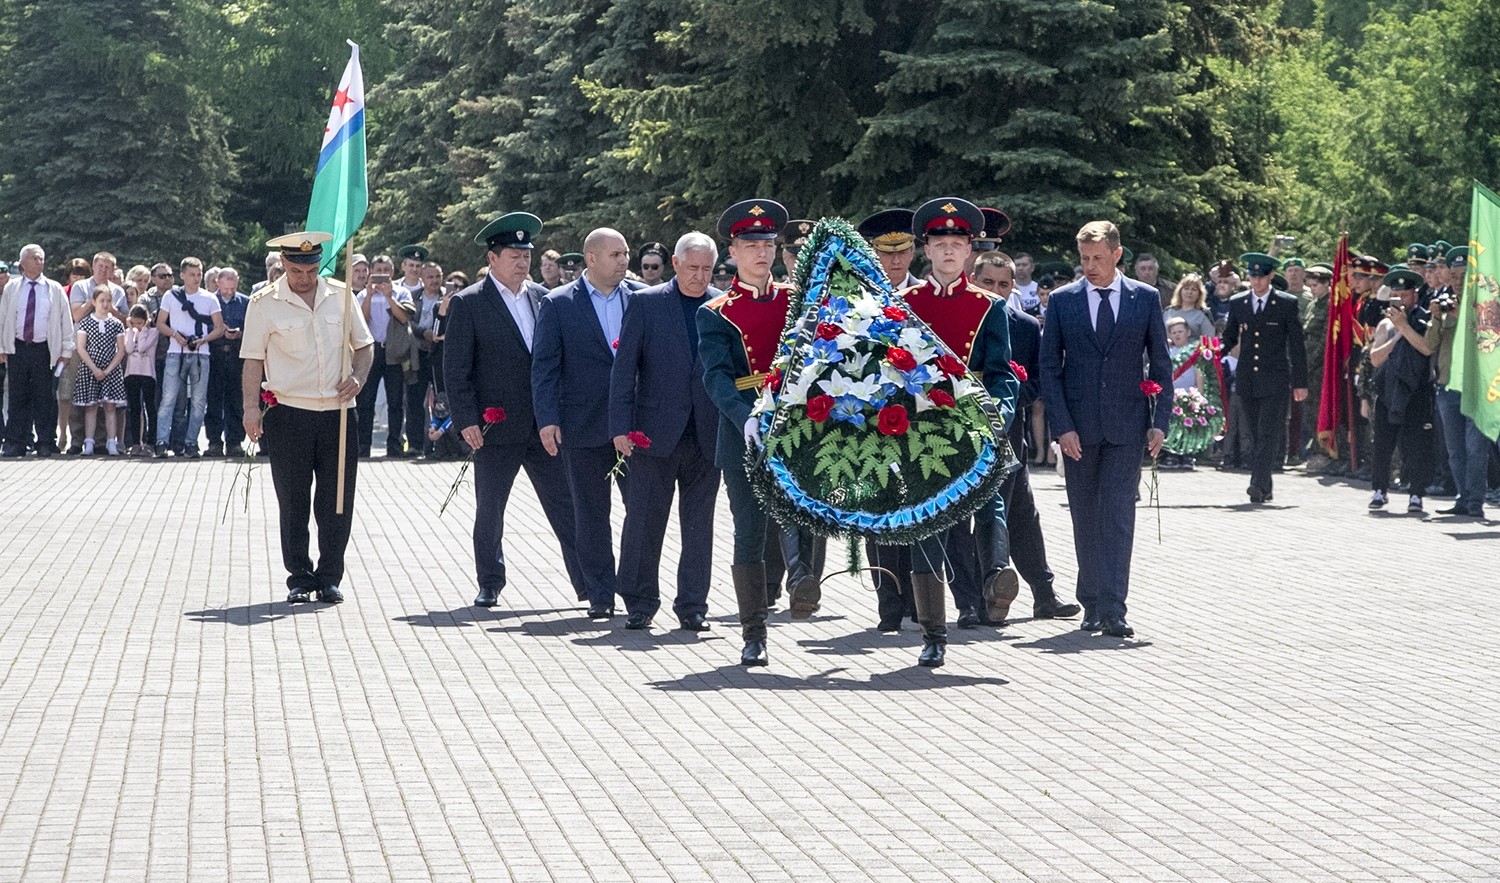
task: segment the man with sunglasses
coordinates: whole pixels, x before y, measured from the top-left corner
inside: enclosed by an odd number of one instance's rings
[[[659,242],[648,242],[639,250],[638,255],[639,274],[642,282],[648,287],[663,284],[668,253],[666,246]]]

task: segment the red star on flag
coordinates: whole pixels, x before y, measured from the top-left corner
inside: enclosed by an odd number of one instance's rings
[[[345,107],[351,102],[347,89],[340,88],[333,98],[332,105],[342,113]]]

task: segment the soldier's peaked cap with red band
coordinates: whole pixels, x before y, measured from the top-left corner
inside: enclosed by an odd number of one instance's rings
[[[973,203],[957,197],[944,197],[928,201],[915,210],[912,233],[919,238],[937,235],[962,235],[973,237],[985,228],[985,218],[980,209]]]
[[[789,219],[789,214],[781,204],[769,199],[753,198],[736,203],[725,210],[718,221],[717,232],[723,239],[735,239],[769,240],[776,238]]]

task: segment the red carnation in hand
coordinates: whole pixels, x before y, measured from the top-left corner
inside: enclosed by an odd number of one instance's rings
[[[779,392],[782,384],[783,376],[780,368],[775,368],[768,377],[766,383],[772,392]]]
[[[895,306],[885,306],[882,311],[885,318],[895,321],[905,321],[908,317],[908,313],[904,310]]]
[[[827,395],[819,395],[807,401],[806,408],[808,418],[814,422],[821,423],[828,419],[835,404],[834,399]]]
[[[837,338],[844,331],[840,325],[832,323],[819,323],[817,327],[817,338],[823,340],[832,340]]]
[[[877,424],[879,432],[886,435],[903,435],[909,430],[909,419],[905,407],[900,405],[888,405],[879,411]]]
[[[493,424],[506,420],[506,413],[503,408],[497,407],[490,407],[485,409],[482,415],[483,422],[487,424]]]
[[[891,347],[886,354],[887,361],[894,367],[901,371],[912,371],[916,366],[916,360],[910,351],[897,347]]]
[[[967,371],[965,365],[954,355],[945,353],[936,359],[936,364],[939,370],[947,377],[959,377],[964,375]]]
[[[268,408],[276,406],[279,403],[273,391],[267,390],[263,390],[260,395],[260,399],[263,405]]]
[[[636,447],[648,450],[651,446],[651,441],[649,437],[639,430],[633,430],[627,433],[627,439]]]
[[[1024,382],[1028,380],[1028,375],[1024,367],[1014,361],[1010,361],[1009,365],[1013,373],[1020,381]]]
[[[1143,380],[1140,385],[1141,391],[1148,396],[1154,396],[1158,394],[1163,390],[1160,384],[1150,380]]]
[[[618,351],[619,344],[620,342],[618,337],[611,343],[611,348]]]
[[[951,394],[939,389],[933,389],[928,392],[928,397],[936,407],[951,408],[955,406],[955,400]]]

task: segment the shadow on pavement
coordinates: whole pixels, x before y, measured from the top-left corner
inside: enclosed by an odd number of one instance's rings
[[[337,606],[315,602],[303,603],[294,605],[281,601],[254,604],[228,608],[215,608],[185,612],[185,616],[196,622],[243,626],[250,626],[277,621],[295,615],[314,613]]]
[[[804,678],[776,673],[773,669],[751,669],[733,663],[707,672],[692,674],[673,680],[649,682],[648,686],[671,692],[715,692],[725,690],[748,689],[782,691],[872,691],[876,692],[917,691],[959,687],[1008,685],[1010,681],[1001,678],[946,674],[939,670],[925,669],[915,666],[871,675],[868,681],[832,677],[847,669],[833,668]]]
[[[568,612],[576,608],[534,609],[517,610],[502,608],[483,608],[467,605],[449,611],[431,610],[424,614],[414,614],[406,616],[394,617],[392,621],[420,627],[461,627],[476,626],[493,622],[506,618],[551,614]]]
[[[1074,630],[1028,642],[1011,645],[1016,648],[1040,650],[1045,653],[1060,654],[1067,654],[1099,650],[1128,650],[1146,648],[1152,646],[1152,641],[1108,637],[1101,634]]]
[[[909,627],[898,633],[883,633],[871,628],[831,638],[808,638],[797,640],[797,645],[804,648],[809,654],[838,656],[851,655],[867,655],[877,649],[910,649],[914,651],[922,647],[921,630]],[[1002,632],[990,626],[982,626],[970,629],[958,629],[950,625],[947,637],[949,646],[960,646],[998,641],[1015,641],[1019,636]]]

